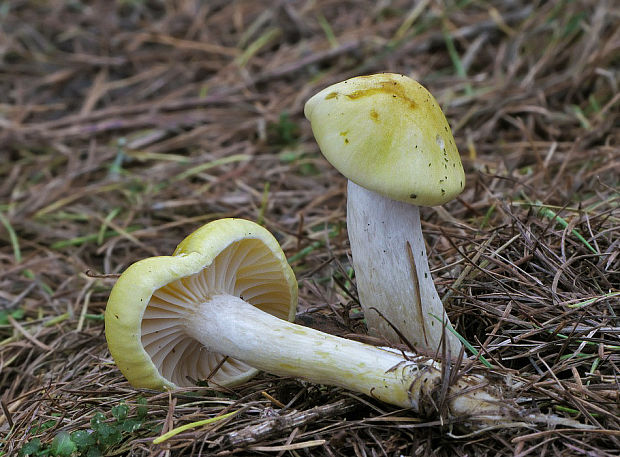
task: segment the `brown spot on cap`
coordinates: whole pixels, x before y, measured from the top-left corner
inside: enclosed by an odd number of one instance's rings
[[[373,95],[382,93],[391,95],[400,99],[409,104],[411,109],[415,109],[417,106],[415,101],[408,97],[402,85],[398,84],[397,82],[381,81],[377,84],[379,86],[366,89],[362,89],[354,91],[346,95],[347,98],[354,100]]]

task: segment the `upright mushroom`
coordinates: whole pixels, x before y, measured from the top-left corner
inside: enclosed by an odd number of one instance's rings
[[[241,383],[256,374],[258,369],[281,375],[300,377],[313,382],[341,386],[426,415],[441,416],[445,421],[459,420],[477,428],[492,425],[500,421],[503,426],[550,420],[547,416],[521,413],[495,395],[498,391],[479,375],[463,375],[449,387],[440,364],[427,358],[344,339],[291,323],[297,305],[297,283],[276,240],[266,229],[254,223],[239,219],[221,219],[201,227],[180,243],[173,255],[148,258],[131,265],[119,278],[110,295],[105,313],[105,332],[109,349],[118,367],[133,386],[160,389],[194,385],[199,380],[206,380],[215,385],[233,385]],[[566,425],[576,426],[573,420]],[[554,417],[554,423],[563,419]]]
[[[461,161],[448,123],[436,100],[424,87],[404,75],[383,73],[357,77],[329,86],[309,99],[305,106],[305,115],[310,121],[316,141],[327,160],[348,178],[347,225],[360,300],[370,332],[398,343],[399,338],[392,325],[418,349],[434,352],[439,349],[443,336],[453,356],[459,352],[461,344],[454,334],[442,328],[449,321],[431,278],[421,226],[418,206],[440,205],[452,199],[463,190],[465,179]]]

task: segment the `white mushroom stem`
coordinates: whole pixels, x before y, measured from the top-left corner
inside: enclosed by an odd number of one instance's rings
[[[419,210],[417,206],[389,199],[349,181],[347,205],[347,225],[356,277],[359,297],[370,333],[384,338],[395,344],[401,340],[389,323],[396,327],[409,342],[420,351],[441,354],[441,342],[443,334],[453,357],[457,356],[462,344],[450,330],[443,331],[442,324],[449,321],[437,292],[430,271],[420,221]],[[379,310],[383,316],[373,309]]]
[[[187,321],[187,332],[209,350],[241,360],[254,367],[273,374],[303,378],[314,383],[333,385],[369,395],[396,405],[418,409],[416,397],[410,399],[409,387],[423,365],[405,361],[400,353],[341,338],[277,318],[232,295],[215,295],[210,301],[199,305],[194,316]]]
[[[425,415],[435,415],[441,394],[442,374],[440,364],[425,358],[413,355],[407,358],[400,352],[386,348],[380,348],[338,337],[285,321],[260,310],[236,296],[222,294],[196,306],[194,314],[185,321],[186,331],[208,349],[243,361],[261,370],[279,375],[303,378],[314,383],[340,386]],[[498,421],[505,426],[522,425],[526,422],[550,421],[546,416],[532,415],[521,417],[491,392],[485,378],[467,374],[444,392],[443,419],[463,419],[476,428],[497,425]],[[559,421],[569,426],[582,426],[576,422],[553,416],[553,424]]]

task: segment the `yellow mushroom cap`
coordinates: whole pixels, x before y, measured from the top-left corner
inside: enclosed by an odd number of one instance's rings
[[[330,86],[316,94],[307,101],[304,112],[311,124],[316,141],[327,160],[345,176],[360,186],[392,199],[418,205],[430,206],[443,204],[457,196],[464,189],[465,175],[457,148],[447,120],[434,97],[421,85],[407,76],[389,73],[355,77]]]
[[[186,324],[192,317],[196,304],[208,301],[215,294],[234,295],[263,310],[280,318],[293,321],[297,303],[297,282],[278,243],[268,230],[252,222],[240,219],[222,219],[207,224],[193,232],[179,244],[173,255],[148,258],[131,265],[117,281],[110,294],[105,313],[105,332],[110,352],[120,370],[134,387],[160,389],[194,385],[192,380],[204,380],[215,371],[210,380],[217,385],[232,385],[242,383],[256,374],[257,370],[242,362],[228,357],[225,362],[220,354],[211,352],[187,333]]]

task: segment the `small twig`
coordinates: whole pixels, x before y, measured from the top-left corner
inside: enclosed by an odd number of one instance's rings
[[[383,313],[375,307],[370,307],[369,309],[374,311],[378,313],[381,318],[389,325],[403,342],[408,347],[411,352],[416,353],[418,352],[416,348],[411,343],[402,333],[390,320],[385,317]],[[408,361],[407,356],[403,353],[403,354]]]
[[[87,277],[91,278],[106,279],[117,279],[122,275],[120,274],[103,274],[97,273],[92,270],[88,269],[84,273]]]
[[[31,334],[9,314],[7,315],[7,319],[12,326],[29,341],[37,346],[42,349],[49,352],[54,349],[43,343]]]
[[[426,329],[426,322],[423,311],[422,306],[420,288],[417,267],[410,243],[407,240],[406,244],[406,248],[409,261],[411,268],[411,278],[415,293],[414,297],[416,309],[418,312],[418,320],[422,326],[423,338],[424,336],[425,347],[428,347],[429,345]]]
[[[354,410],[359,405],[355,401],[348,399],[344,399],[334,403],[322,406],[315,407],[305,411],[298,411],[292,412],[286,415],[268,419],[261,423],[243,428],[243,429],[226,434],[222,442],[225,447],[246,447],[262,441],[271,436],[280,434],[299,426],[306,425],[312,422],[332,416],[345,414]]]

